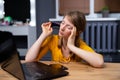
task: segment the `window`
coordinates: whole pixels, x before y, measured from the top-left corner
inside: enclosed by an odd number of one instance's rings
[[[103,7],[108,6],[109,10],[110,10],[109,19],[111,18],[112,19],[114,18],[115,21],[117,18],[117,21],[119,17],[120,19],[120,8],[119,6],[120,0],[55,0],[56,2],[56,18],[50,19],[48,20],[53,21],[57,21],[62,19],[64,13],[66,13],[68,11],[73,10],[77,10],[81,11],[86,14],[87,19],[91,19],[95,18],[93,19],[98,18],[102,18],[102,16],[101,11]]]

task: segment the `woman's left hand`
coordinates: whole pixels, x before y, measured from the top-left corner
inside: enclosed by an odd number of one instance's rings
[[[71,33],[68,39],[67,45],[69,49],[70,44],[71,45],[74,45],[76,33],[76,27],[72,27],[74,28],[71,30]]]

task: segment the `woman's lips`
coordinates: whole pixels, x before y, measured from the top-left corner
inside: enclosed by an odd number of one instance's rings
[[[63,35],[63,32],[61,31],[59,31],[59,35]]]

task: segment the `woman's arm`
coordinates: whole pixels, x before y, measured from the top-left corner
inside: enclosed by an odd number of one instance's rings
[[[69,36],[67,45],[70,50],[78,56],[87,62],[94,67],[103,67],[104,61],[103,56],[102,55],[95,52],[90,52],[82,49],[75,46],[74,47],[74,43],[76,32],[76,28],[74,28],[71,33],[70,38]]]
[[[94,67],[103,67],[104,62],[103,57],[102,55],[95,52],[91,52],[75,47],[77,46],[69,45],[69,49],[78,56],[87,62]]]
[[[36,61],[39,54],[40,53],[41,45],[46,38],[52,33],[51,23],[49,22],[45,23],[43,23],[42,26],[42,31],[43,31],[40,36],[37,40],[28,51],[25,57],[25,61],[30,61],[28,62],[32,61]]]
[[[41,45],[45,38],[44,34],[41,34],[39,38],[37,40],[27,52],[26,56],[25,57],[25,61],[36,61],[37,58],[40,52]]]

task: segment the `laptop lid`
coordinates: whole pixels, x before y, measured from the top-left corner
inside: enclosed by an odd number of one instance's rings
[[[2,64],[1,68],[12,75],[19,80],[25,80],[25,77],[22,69],[21,64],[19,60],[18,55],[15,51],[14,53],[16,54],[12,54],[12,56],[8,58],[10,59],[5,60]]]
[[[15,77],[19,79],[20,80],[24,80],[24,75],[23,74],[22,67],[19,65],[21,65],[19,59],[19,54],[17,50],[15,42],[13,36],[11,32],[4,31],[0,31],[0,38],[1,36],[0,43],[0,58],[1,68],[11,74]]]
[[[0,54],[1,54],[3,58],[4,56],[3,60],[0,55],[0,57],[2,65],[2,67],[1,65],[2,69],[13,75],[15,77],[19,79],[20,80],[45,80],[52,79],[68,75],[68,72],[64,70],[68,69],[67,68],[59,64],[54,64],[48,65],[41,62],[31,62],[27,63],[29,62],[22,64],[20,62],[20,58],[18,57],[20,57],[15,44],[14,41],[14,40],[11,36],[9,39],[5,40],[2,44],[2,46],[0,44],[0,47],[4,46],[7,46],[3,49],[2,49]],[[4,50],[4,54],[3,52]]]

